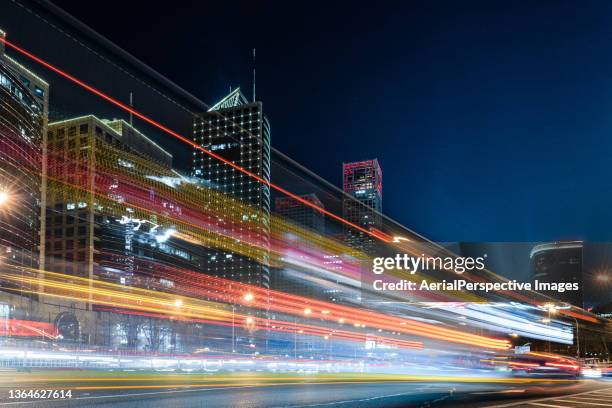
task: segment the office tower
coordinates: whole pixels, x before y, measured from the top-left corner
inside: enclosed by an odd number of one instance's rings
[[[301,230],[307,230],[312,233],[320,234],[324,234],[324,215],[320,212],[311,207],[305,205],[296,199],[291,197],[279,197],[275,199],[275,213],[281,218],[281,222],[291,223]],[[292,293],[308,297],[316,297],[317,293],[313,283],[305,279],[303,275],[294,270],[290,267],[276,268],[272,271],[271,284],[272,288],[283,292]],[[313,242],[307,239],[302,239],[296,235],[294,238],[287,238],[290,242],[288,250],[295,252],[293,256],[299,257],[300,260],[306,263],[311,262],[311,256],[321,250]],[[321,208],[325,208],[322,203],[315,194],[307,194],[299,197]]]
[[[570,291],[560,292],[556,290],[541,292],[561,302],[567,303],[583,308],[583,281],[582,277],[583,259],[583,242],[579,241],[561,241],[540,244],[533,247],[530,255],[531,261],[531,268],[534,280],[545,283],[578,283],[580,289],[576,291]]]
[[[324,215],[319,211],[311,207],[305,205],[292,197],[280,197],[275,199],[275,212],[284,219],[292,222],[300,227],[304,227],[319,233],[324,233]],[[315,205],[320,208],[324,208],[323,204],[315,194],[307,194],[299,197]]]
[[[171,169],[172,156],[132,126],[121,120],[102,120],[92,115],[88,115],[49,124],[49,174],[46,229],[47,259],[49,270],[91,278],[100,278],[126,284],[145,272],[138,259],[148,259],[197,270],[201,261],[192,253],[190,245],[178,242],[172,235],[175,231],[171,220],[181,216],[181,208],[170,200],[160,198],[161,191],[181,182],[181,177]]]
[[[343,189],[350,197],[343,198],[343,218],[367,230],[374,228],[381,228],[382,222],[382,172],[377,159],[366,161],[343,163]],[[362,231],[347,226],[345,234],[347,245],[359,251],[370,253],[374,250],[376,239]]]
[[[225,278],[269,288],[270,187],[267,185],[198,149],[193,149],[193,176],[207,181],[220,191],[246,205],[237,222],[224,226],[224,220],[218,220],[229,236],[237,242],[244,242],[252,246],[252,251],[240,254],[219,247],[211,256],[207,273]],[[249,102],[237,88],[203,114],[195,115],[193,141],[208,151],[219,156],[268,182],[270,178],[270,125],[262,110],[262,102]]]
[[[49,84],[23,65],[18,62],[6,53],[7,48],[4,43],[0,40],[0,59],[9,70],[11,70],[18,79],[30,92],[34,97],[34,98],[42,107],[42,113],[45,120],[47,119],[49,104]],[[0,38],[6,38],[6,33],[0,29]]]
[[[24,84],[15,72],[0,59],[0,263],[9,263],[34,267],[38,266],[40,195],[42,156],[42,147],[44,116],[43,106]]]
[[[2,224],[0,234],[0,257],[22,265],[44,268],[44,263],[39,262],[44,253],[44,244],[41,240],[41,226],[44,226],[44,197],[41,193],[46,175],[43,158],[45,153],[48,110],[48,84],[34,73],[5,53],[5,45],[0,40],[0,83],[2,103],[0,110],[0,190],[3,190],[0,220]],[[7,35],[0,29],[0,36],[3,40]]]

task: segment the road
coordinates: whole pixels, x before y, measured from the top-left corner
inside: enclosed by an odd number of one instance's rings
[[[612,407],[612,381],[590,381],[549,382],[545,381],[527,384],[416,382],[368,382],[360,383],[350,382],[287,384],[256,386],[249,385],[172,388],[133,388],[117,389],[113,384],[101,389],[74,391],[72,399],[49,401],[20,401],[7,399],[5,394],[0,401],[0,407],[96,407],[100,406],[118,408],[186,408],[195,407],[218,408],[235,407],[240,408],[277,407],[423,407],[500,408],[504,407],[527,408],[590,408]]]

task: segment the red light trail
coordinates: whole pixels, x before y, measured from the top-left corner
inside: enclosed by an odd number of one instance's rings
[[[266,289],[213,276],[200,274],[179,268],[157,263],[151,263],[156,266],[150,274],[156,277],[175,281],[175,288],[189,296],[203,297],[232,304],[259,308],[263,310],[271,310],[296,316],[304,317],[306,308],[310,310],[306,317],[348,326],[358,323],[360,327],[380,328],[387,331],[391,331],[456,343],[503,350],[509,348],[508,340],[492,338],[441,327],[407,318],[402,318],[375,312],[304,297],[292,294]],[[244,294],[251,294],[252,299],[246,301]]]
[[[294,199],[301,203],[318,211],[357,230],[367,234],[377,239],[385,241],[382,235],[374,233],[369,230],[351,222],[285,189],[253,173],[215,153],[204,148],[182,135],[145,115],[77,78],[11,42],[0,36],[0,41],[14,50],[70,81],[101,98],[135,116],[149,124],[216,159],[245,174],[261,183],[273,188],[281,193]]]

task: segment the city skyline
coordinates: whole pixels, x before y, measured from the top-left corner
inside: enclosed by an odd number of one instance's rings
[[[468,236],[495,229],[502,236],[521,223],[504,209],[519,201],[534,211],[548,203],[549,219],[564,207],[510,189],[496,178],[501,174],[517,182],[530,170],[519,165],[527,154],[552,172],[568,164],[560,155],[580,155],[560,137],[533,151],[519,138],[507,142],[500,134],[479,149],[485,154],[507,147],[490,158],[465,157],[485,130],[486,119],[505,125],[497,104],[487,105],[489,116],[473,122],[473,135],[461,124],[454,128],[462,143],[448,143],[448,132],[430,140],[422,136],[429,128],[413,123],[418,94],[397,93],[378,104],[386,86],[372,88],[372,79],[382,72],[390,83],[397,68],[404,74],[394,90],[419,81],[419,66],[390,63],[414,59],[432,38],[402,42],[406,33],[429,30],[428,19],[445,12],[455,25],[439,27],[444,34],[475,31],[463,25],[475,12],[469,7],[441,9],[417,2],[366,9],[275,3],[195,4],[153,12],[154,5],[137,13],[110,4],[86,17],[109,26],[91,28],[45,0],[10,0],[0,19],[0,323],[0,403],[69,406],[205,406],[303,407],[316,405],[377,406],[420,406],[438,402],[450,406],[524,406],[536,401],[561,401],[562,408],[577,408],[582,402],[610,396],[612,311],[612,245],[579,239],[504,242],[466,240],[465,234],[443,243],[434,232],[440,225],[417,210],[422,201],[450,235],[472,222],[486,225]],[[444,112],[444,120],[473,113],[469,103],[496,89],[480,71],[485,81],[472,89],[445,89],[464,99],[448,101],[440,92],[428,91],[429,100],[460,107]],[[134,56],[101,36],[127,30],[137,38],[152,33]],[[497,195],[484,202],[467,200],[472,186],[494,181]],[[521,5],[478,6],[478,16],[489,19],[497,13],[508,19]],[[478,50],[453,68],[455,73],[481,64],[491,50]],[[285,80],[298,55],[308,55],[297,82]],[[419,106],[427,126],[445,127],[433,118],[443,112]],[[544,237],[553,230],[531,219],[528,225]],[[445,193],[443,198],[424,194],[427,183]],[[550,186],[539,184],[538,194],[552,199]],[[344,82],[325,75],[342,70]],[[446,44],[443,59],[458,54]],[[362,64],[343,68],[342,58]],[[242,48],[250,42],[248,58],[242,60]],[[329,49],[311,47],[323,39]],[[423,86],[441,81],[429,75]],[[219,18],[236,9],[235,19]],[[543,3],[527,15],[536,18]],[[561,395],[579,399],[566,404]],[[372,100],[358,97],[367,89]],[[415,27],[400,24],[410,17]],[[488,159],[496,168],[481,168]],[[502,157],[517,164],[507,168]],[[430,178],[445,172],[445,180]]]
[[[526,14],[527,5],[470,3],[472,7],[442,2],[433,4],[407,3],[393,11],[330,10],[325,17],[303,9],[292,11],[302,26],[317,26],[312,37],[274,17],[290,11],[270,4],[258,9],[242,3],[233,8],[216,5],[207,7],[200,35],[190,31],[192,16],[177,10],[163,20],[166,27],[178,27],[163,34],[171,48],[158,48],[155,30],[127,34],[119,25],[103,31],[106,36],[179,83],[209,102],[226,95],[228,86],[250,88],[252,80],[252,48],[264,42],[258,49],[258,95],[275,121],[276,137],[273,145],[340,187],[341,180],[337,164],[379,156],[387,174],[388,197],[386,213],[406,226],[437,241],[546,241],[571,239],[612,241],[602,203],[612,201],[601,170],[611,146],[594,146],[606,136],[605,103],[600,84],[581,81],[573,58],[578,55],[587,69],[600,79],[610,65],[601,37],[609,34],[600,17],[612,11],[604,4],[597,16],[591,9],[576,10],[569,1],[555,8],[551,2],[541,2]],[[220,57],[206,63],[204,76],[195,76],[180,61],[200,61],[189,49],[193,46]],[[79,12],[82,6],[66,0],[60,3],[95,28],[106,27],[104,10],[94,15]],[[590,20],[593,24],[574,36],[577,25],[560,24],[549,30],[538,30],[545,17],[551,21]],[[570,117],[580,100],[590,95],[601,104],[590,103],[573,121],[555,124],[554,117]],[[328,36],[347,43],[341,55],[333,55],[320,47]],[[237,32],[211,40],[231,14],[239,23]],[[351,37],[351,27],[366,26],[370,42]],[[365,123],[348,122],[350,112],[366,108]],[[570,146],[579,139],[581,147],[570,152],[553,148],[549,141]],[[304,149],[295,149],[295,139],[316,141]],[[520,24],[522,31],[515,33],[503,29],[509,24]],[[271,28],[253,29],[259,20],[269,21]],[[405,195],[401,187],[409,183],[417,194]],[[515,44],[513,35],[520,39],[534,37],[534,41]],[[286,38],[275,37],[272,30],[286,32]],[[308,124],[297,130],[290,128],[296,122]],[[342,13],[344,24],[333,24]],[[550,88],[558,90],[553,94],[544,94]],[[352,72],[344,81],[342,72]],[[379,143],[369,144],[372,135]],[[283,55],[278,65],[275,55]],[[470,43],[482,44],[476,50]],[[587,123],[601,124],[597,129]],[[460,57],[462,64],[452,65]],[[518,197],[532,197],[528,202]],[[539,52],[542,43],[549,45]],[[321,155],[325,160],[312,160]]]

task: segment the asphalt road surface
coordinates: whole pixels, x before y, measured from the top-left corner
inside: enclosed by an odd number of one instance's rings
[[[464,407],[500,408],[505,407],[528,408],[586,408],[612,407],[612,381],[599,380],[560,382],[543,382],[527,384],[400,382],[313,384],[299,384],[268,386],[239,386],[162,389],[151,390],[143,389],[116,390],[111,388],[102,390],[74,392],[71,400],[22,401],[11,399],[6,395],[1,396],[0,407],[92,407],[145,408],[236,407],[240,408],[273,407]]]
[[[144,389],[108,389],[74,392],[71,400],[38,401],[9,399],[3,394],[0,400],[0,407],[95,407],[140,408],[183,408],[198,407],[202,408],[313,407],[465,407],[500,408],[505,407],[528,408],[589,408],[612,407],[612,381],[607,380],[560,382],[543,382],[525,384],[398,382],[307,384],[287,384],[272,386],[238,386],[161,389],[150,390]]]

